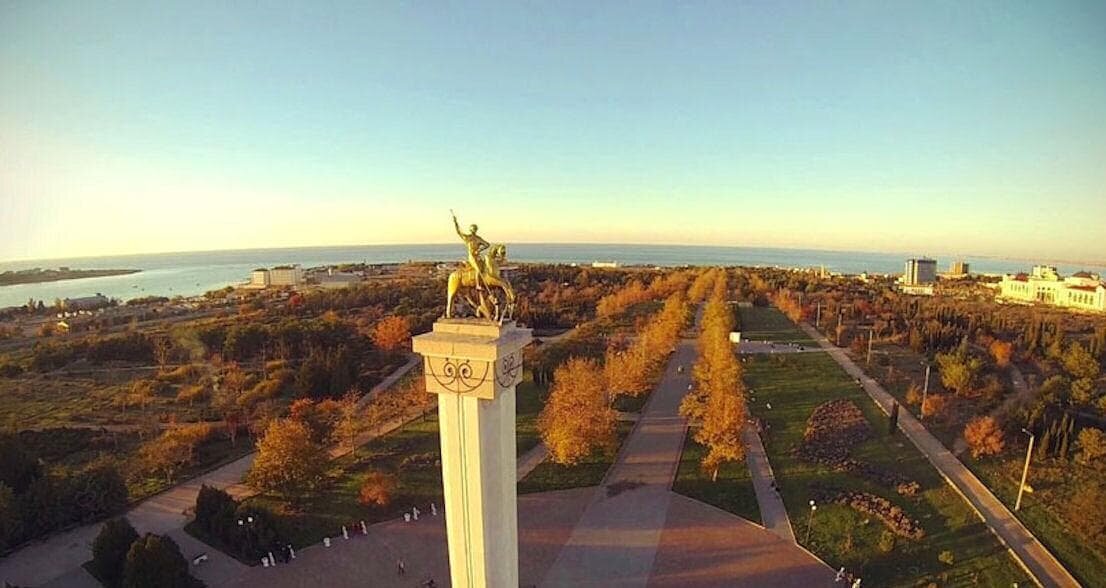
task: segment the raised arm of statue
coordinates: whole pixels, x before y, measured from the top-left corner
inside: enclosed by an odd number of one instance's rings
[[[461,230],[455,213],[451,210],[452,219],[455,226],[455,230],[460,237],[464,238],[464,234]]]

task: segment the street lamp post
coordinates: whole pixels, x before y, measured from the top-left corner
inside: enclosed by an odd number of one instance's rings
[[[808,520],[808,531],[806,539],[806,543],[809,545],[811,537],[813,518],[815,512],[817,507],[815,502],[813,499],[809,501],[810,509],[810,514]]]
[[[874,327],[870,329],[870,335],[867,348],[866,363],[868,365],[870,365],[874,335]]]
[[[1030,432],[1024,428],[1021,430],[1028,435],[1030,439],[1027,448],[1027,452],[1020,484],[1015,506],[1015,512],[1020,509],[1023,493],[1026,485],[1027,477],[1035,436]]]
[[[238,519],[237,523],[242,529],[246,539],[247,547],[251,554],[256,554],[256,542],[254,530],[254,518],[251,514],[244,519]]]

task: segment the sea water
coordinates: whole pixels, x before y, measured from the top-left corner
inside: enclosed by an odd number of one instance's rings
[[[264,249],[152,254],[8,262],[0,262],[0,272],[38,267],[45,268],[69,267],[75,269],[140,269],[136,274],[6,286],[0,287],[0,308],[22,304],[30,298],[51,303],[58,298],[89,296],[98,293],[123,301],[144,296],[189,296],[247,281],[252,269],[287,264],[299,264],[306,267],[355,262],[376,263],[415,261],[456,261],[463,258],[464,250],[459,243],[419,245],[387,245]],[[594,261],[613,261],[623,265],[731,265],[797,267],[825,267],[828,271],[857,274],[862,272],[901,273],[907,254],[898,253],[855,252],[800,249],[707,246],[591,244],[526,244],[508,244],[508,256],[512,261],[590,264]],[[1035,261],[972,257],[962,258],[970,263],[972,272],[993,273],[1011,273],[1029,270]],[[1064,275],[1083,269],[1106,274],[1106,267],[1059,263],[1058,267]],[[938,259],[939,272],[947,269],[951,259]]]

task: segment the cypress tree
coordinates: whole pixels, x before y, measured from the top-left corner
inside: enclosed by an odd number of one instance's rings
[[[1050,426],[1046,426],[1040,440],[1038,447],[1038,459],[1046,459],[1049,455],[1050,446],[1052,441],[1052,434],[1053,428]]]

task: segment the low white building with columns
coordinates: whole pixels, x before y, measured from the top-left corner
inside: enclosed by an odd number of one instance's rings
[[[1065,278],[1061,277],[1055,267],[1040,265],[1033,267],[1032,273],[1006,274],[998,286],[998,299],[1026,303],[1035,303],[1091,311],[1106,312],[1106,287],[1098,275],[1085,272],[1079,272]]]

